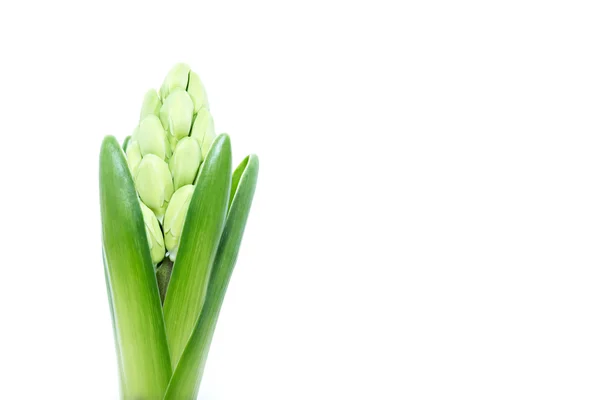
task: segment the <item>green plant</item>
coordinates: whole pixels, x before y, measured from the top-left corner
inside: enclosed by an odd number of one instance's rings
[[[159,92],[152,90],[145,95],[139,125],[121,146],[113,136],[107,136],[102,143],[100,154],[100,196],[104,266],[119,366],[121,397],[125,399],[195,399],[197,394],[218,316],[237,257],[255,189],[258,172],[258,157],[250,155],[232,172],[231,142],[226,133],[216,136],[204,88],[197,75],[184,64],[177,64],[168,74]]]

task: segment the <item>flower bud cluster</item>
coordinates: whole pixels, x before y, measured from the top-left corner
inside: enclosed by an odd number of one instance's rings
[[[177,64],[168,73],[159,91],[149,90],[144,97],[139,122],[127,144],[125,151],[128,163],[140,201],[153,263],[158,264],[167,256],[174,262],[176,256],[185,219],[200,166],[216,136],[205,90],[197,74],[185,64]]]

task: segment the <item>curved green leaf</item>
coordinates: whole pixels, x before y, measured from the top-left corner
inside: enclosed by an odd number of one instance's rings
[[[124,140],[122,146],[123,151],[126,151],[131,138],[131,136],[127,136]]]
[[[213,262],[225,222],[230,191],[231,179],[231,144],[228,136],[223,134],[216,138],[200,170],[199,177],[189,207],[183,229],[179,248],[164,302],[164,315],[172,366],[176,365],[195,326],[203,305]]]
[[[117,340],[117,348],[120,367],[122,397],[126,399],[156,399],[163,396],[172,373],[158,289],[154,273],[140,207],[131,176],[121,147],[114,137],[107,135],[102,144],[100,158],[100,197],[102,224],[102,237],[105,260],[105,270]]]
[[[229,208],[237,191],[240,180],[246,168],[251,157],[257,158],[254,156],[247,156],[238,166],[234,171],[232,177],[231,191],[229,203]]]
[[[169,258],[165,258],[156,270],[156,277],[159,289],[160,298],[162,303],[164,304],[164,301],[169,282],[173,267],[173,263]]]
[[[113,336],[115,347],[115,349],[119,350],[119,343],[118,334],[116,328],[116,323],[114,311],[114,307],[112,301],[112,293],[109,282],[108,278],[108,274],[105,255],[103,251],[103,259],[105,275],[105,281],[109,303],[111,318],[113,329]],[[117,351],[117,358],[119,378],[119,383],[120,393],[124,393],[124,379],[123,372],[121,355],[119,351]]]
[[[241,170],[237,176],[236,189],[214,262],[204,305],[199,320],[175,369],[164,399],[173,400],[196,399],[210,345],[228,284],[234,268],[254,193],[258,174],[258,157],[251,155],[245,159],[236,171]]]

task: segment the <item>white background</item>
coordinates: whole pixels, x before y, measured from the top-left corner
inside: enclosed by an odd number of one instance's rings
[[[144,2],[3,2],[0,8],[0,160],[2,224],[0,290],[0,399],[114,399],[118,392],[116,363],[101,257],[98,193],[98,152],[104,134],[123,138],[134,129],[144,91],[159,84],[174,62],[187,61],[205,82],[218,131],[231,134],[236,162],[252,151],[261,157],[261,173],[244,243],[218,326],[201,389],[201,400],[285,399],[598,399],[600,395],[600,13],[594,1],[284,1]]]

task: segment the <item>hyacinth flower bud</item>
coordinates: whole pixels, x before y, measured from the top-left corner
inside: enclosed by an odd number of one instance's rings
[[[169,167],[173,178],[174,190],[177,191],[180,187],[193,183],[198,171],[202,158],[200,147],[197,141],[190,137],[183,137],[177,144],[172,157],[169,161]]]
[[[146,116],[150,115],[154,115],[159,116],[159,113],[162,106],[161,100],[158,94],[154,89],[150,89],[144,96],[143,102],[140,114],[140,121],[142,121]]]
[[[194,105],[192,99],[186,91],[181,89],[175,89],[165,100],[160,111],[160,120],[169,133],[178,140],[189,135],[194,115]]]
[[[197,140],[201,148],[202,156],[204,160],[212,143],[216,137],[212,115],[210,113],[207,108],[201,108],[197,114],[194,120],[191,133],[191,137]]]
[[[178,63],[169,71],[160,89],[160,95],[163,101],[168,97],[173,90],[178,89],[186,90],[188,83],[190,68],[187,64],[182,63]]]
[[[190,70],[187,91],[191,98],[194,104],[194,113],[198,113],[201,108],[205,108],[209,109],[209,106],[206,92],[202,83],[198,75],[194,72]]]
[[[164,229],[164,241],[168,252],[169,258],[173,261],[175,261],[179,245],[180,238],[182,233],[186,215],[194,190],[194,185],[185,185],[176,191],[173,195],[166,211],[163,225]]]
[[[171,174],[165,161],[153,154],[147,154],[142,159],[137,169],[134,179],[135,187],[141,199],[155,214],[161,222],[167,205],[173,193],[173,184]]]
[[[126,156],[128,165],[132,175],[134,175],[142,159],[140,148],[138,142],[132,139],[127,143],[126,152]]]
[[[157,219],[153,211],[142,202],[139,203],[142,211],[144,223],[152,261],[156,265],[165,258],[165,249],[163,235]]]
[[[165,161],[168,152],[167,149],[168,142],[166,138],[166,134],[160,121],[156,115],[152,114],[148,115],[141,121],[134,139],[138,142],[142,156],[149,154],[153,154]]]
[[[124,142],[123,147],[124,145],[124,151],[128,150],[127,149],[128,144],[132,141],[136,140],[139,129],[139,123],[138,126],[136,126],[131,135],[130,135],[128,140],[126,140],[127,143]]]

